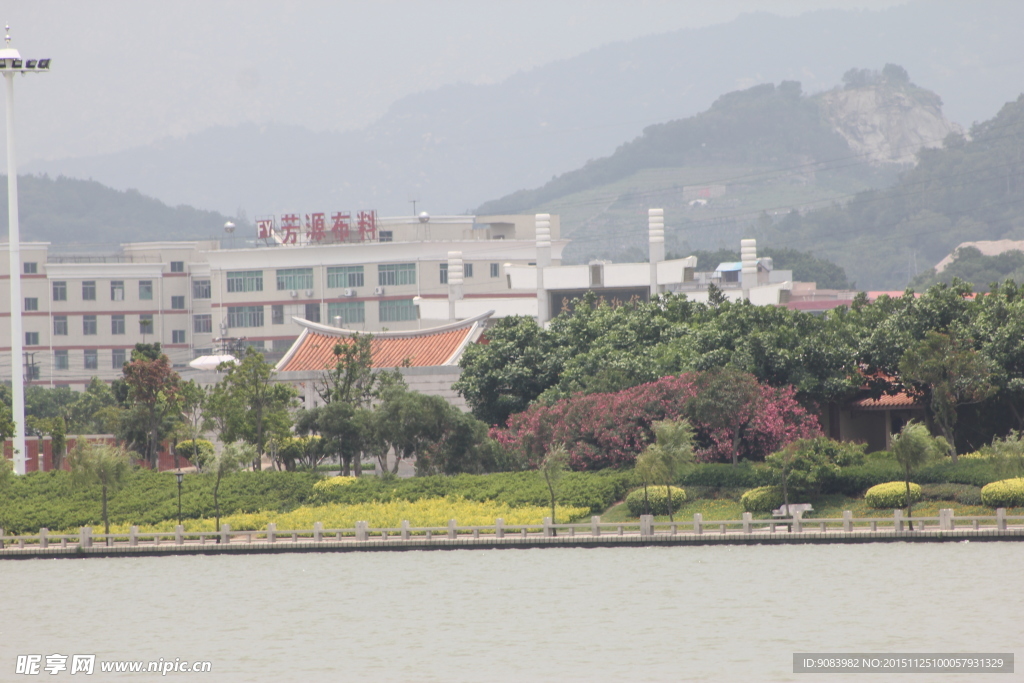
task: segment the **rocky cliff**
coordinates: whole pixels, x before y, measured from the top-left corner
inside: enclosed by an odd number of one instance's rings
[[[911,164],[915,162],[917,151],[923,147],[939,147],[949,133],[963,133],[961,127],[942,116],[942,99],[929,91],[910,85],[902,87],[884,84],[832,90],[818,96],[819,105],[824,117],[846,140],[853,151],[875,164]]]

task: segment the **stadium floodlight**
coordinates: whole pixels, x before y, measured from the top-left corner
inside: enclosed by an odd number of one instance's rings
[[[18,205],[17,172],[14,139],[14,76],[18,73],[36,73],[49,70],[50,59],[32,59],[23,61],[19,52],[11,46],[10,27],[6,26],[5,45],[0,51],[0,67],[6,82],[6,129],[9,219],[10,311],[12,406],[13,419],[16,431],[14,439],[14,469],[16,474],[26,473],[27,455],[25,433],[23,344],[21,275],[20,236]],[[40,456],[40,469],[42,469],[42,460]]]

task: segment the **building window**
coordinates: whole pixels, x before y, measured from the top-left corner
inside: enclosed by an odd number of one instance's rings
[[[193,332],[199,334],[212,333],[212,314],[199,314],[193,316]]]
[[[279,325],[284,324],[284,305],[271,305],[272,313],[272,325]]]
[[[82,299],[86,301],[92,301],[96,300],[96,281],[82,281]]]
[[[24,311],[38,311],[38,298],[34,297],[26,297],[24,300]]]
[[[228,307],[227,324],[228,328],[241,328],[262,327],[264,324],[264,315],[263,306],[238,306],[236,307]]]
[[[181,295],[182,296],[171,296],[171,310],[185,310],[185,296]]]
[[[124,301],[124,281],[111,281],[111,301]]]
[[[259,270],[253,271],[233,271],[227,273],[227,290],[229,293],[236,292],[242,292],[263,291],[263,271]]]
[[[67,301],[67,285],[66,281],[52,281],[52,299],[55,301]]]
[[[411,299],[404,300],[390,300],[380,301],[379,316],[380,322],[386,322],[409,321],[416,319],[416,307]]]
[[[473,263],[464,263],[463,265],[464,277],[467,278],[473,277]]]
[[[25,332],[25,346],[39,346],[39,332]]]
[[[193,298],[196,299],[210,299],[212,295],[211,281],[207,279],[201,280],[194,280],[192,284]]]
[[[387,230],[380,230],[378,233],[379,238],[379,242],[393,242],[393,231]]]
[[[332,302],[328,303],[328,322],[334,325],[345,326],[345,325],[365,323],[365,307],[364,302]]]
[[[141,334],[143,335],[153,333],[154,329],[154,322],[152,314],[140,314],[139,325]]]
[[[67,316],[62,315],[53,317],[53,335],[66,336],[68,333],[68,321]]]
[[[364,286],[364,271],[363,266],[354,266],[328,267],[327,272],[327,288],[358,288]]]
[[[297,268],[295,269],[280,269],[276,271],[276,282],[277,290],[281,291],[294,290],[308,290],[313,288],[313,268]]]
[[[111,335],[125,335],[125,315],[111,315]]]
[[[499,277],[500,270],[498,263],[490,263],[490,277],[494,278]]]
[[[69,370],[68,350],[54,350],[54,366],[56,370]]]
[[[121,370],[126,361],[126,349],[112,349],[112,361],[111,365],[112,369]]]
[[[378,286],[416,285],[416,267],[414,263],[407,264],[394,264],[378,265]]]
[[[83,318],[83,335],[97,335],[97,315],[85,315]]]
[[[177,344],[182,344],[186,343],[186,330],[172,330],[172,343]]]
[[[320,314],[321,311],[320,304],[316,303],[307,303],[305,306],[304,316],[307,321],[319,323],[321,321]]]
[[[170,261],[170,272],[175,273],[184,273],[184,261]]]
[[[23,270],[24,274],[37,274],[38,270],[38,264],[35,262],[23,262]]]
[[[139,283],[139,300],[153,300],[153,284],[151,280],[141,280]]]
[[[439,264],[440,272],[440,284],[448,284],[448,263],[447,262]]]
[[[84,351],[84,369],[98,369],[98,351],[94,349],[88,349]]]

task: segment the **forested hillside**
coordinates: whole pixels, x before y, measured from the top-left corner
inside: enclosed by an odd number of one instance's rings
[[[811,249],[838,262],[860,283],[874,288],[901,288],[964,241],[1012,239],[1024,238],[1024,95],[1005,105],[995,118],[973,126],[968,137],[950,135],[943,148],[919,152],[919,163],[891,188],[861,192],[846,203],[807,213],[793,212],[766,231],[770,243]]]
[[[145,196],[135,190],[117,191],[97,182],[61,177],[53,178],[43,175],[19,175],[19,221],[22,241],[48,241],[54,244],[111,245],[133,241],[208,238],[223,237],[223,227],[228,218],[216,212],[199,210],[186,206],[170,207],[156,199]],[[7,195],[0,192],[0,219],[5,235],[7,230]],[[0,176],[2,183],[6,186],[6,176]],[[237,223],[240,219],[230,218]]]

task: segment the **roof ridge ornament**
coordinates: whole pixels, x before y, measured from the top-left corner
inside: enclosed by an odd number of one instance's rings
[[[10,32],[10,27],[9,22],[5,24],[5,29],[6,33],[5,37],[6,47],[9,48],[11,39]]]

